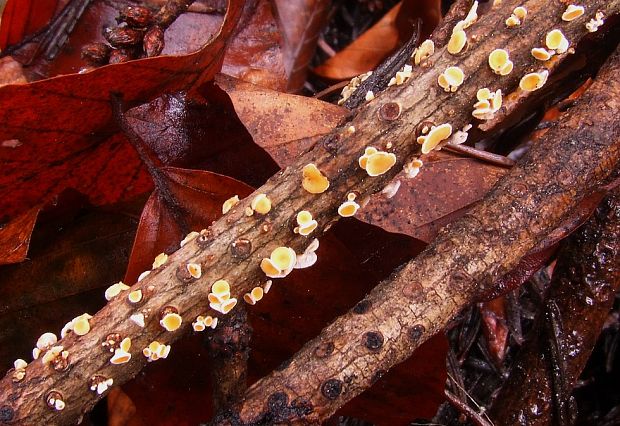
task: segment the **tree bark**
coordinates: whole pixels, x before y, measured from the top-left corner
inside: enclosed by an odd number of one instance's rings
[[[318,337],[304,346],[285,367],[262,379],[251,387],[241,403],[215,417],[213,424],[226,425],[267,424],[285,422],[316,424],[326,419],[345,403],[372,385],[387,369],[409,357],[420,344],[439,331],[461,310],[488,292],[490,287],[543,238],[561,223],[583,196],[609,176],[620,163],[620,84],[616,78],[620,69],[620,51],[618,49],[592,86],[559,125],[546,134],[517,166],[510,171],[482,201],[462,218],[444,228],[424,252],[389,279],[379,285],[350,311],[325,328]],[[592,105],[597,105],[597,114],[592,114]],[[530,393],[524,387],[519,395]],[[513,424],[512,420],[497,424]]]
[[[612,306],[616,293],[620,288],[620,190],[616,189],[614,194],[603,202],[596,215],[581,229],[569,239],[560,253],[543,312],[531,334],[532,339],[522,348],[508,378],[497,397],[489,414],[496,424],[532,425],[573,424],[575,412],[570,409],[570,394],[593,349],[599,334]],[[557,326],[561,329],[560,335],[550,334]],[[557,348],[559,353],[555,354],[550,353],[550,348]]]
[[[171,256],[165,264],[134,285],[131,290],[141,289],[143,296],[138,304],[129,303],[124,292],[90,319],[91,331],[83,336],[69,335],[58,342],[68,354],[67,370],[57,371],[37,360],[26,366],[24,380],[13,382],[11,372],[0,383],[0,424],[65,424],[77,421],[103,396],[89,390],[89,382],[97,376],[114,379],[114,385],[120,385],[137,374],[147,362],[140,352],[153,341],[169,344],[182,336],[197,315],[222,316],[209,308],[207,297],[212,283],[224,277],[231,285],[232,296],[242,302],[244,293],[267,281],[258,264],[278,246],[288,246],[300,253],[338,219],[337,209],[351,191],[359,193],[360,205],[372,194],[382,189],[420,149],[415,140],[419,123],[429,121],[437,124],[450,123],[455,131],[473,121],[471,114],[477,90],[482,87],[517,93],[519,80],[526,73],[545,66],[531,57],[530,48],[542,45],[546,31],[559,27],[574,46],[587,32],[583,24],[599,10],[609,17],[620,11],[620,0],[592,0],[582,18],[567,24],[559,19],[566,6],[561,2],[504,0],[501,5],[492,9],[467,30],[469,45],[467,52],[455,57],[441,47],[421,67],[416,67],[408,84],[390,88],[375,100],[365,105],[305,154],[293,165],[278,173],[252,195],[241,202],[197,238],[191,241]],[[369,145],[396,154],[396,165],[379,177],[370,177],[358,166],[358,158]],[[301,189],[302,167],[313,162],[330,180],[330,188],[322,194],[311,194]],[[101,345],[108,335],[117,334],[122,338],[131,337],[131,361],[121,365],[111,365],[109,350]],[[438,292],[424,309],[433,309],[440,294],[444,295],[455,310],[461,287],[467,288],[469,267],[460,267],[449,273],[455,288],[445,293]],[[496,76],[487,65],[488,54],[495,48],[508,49],[515,66],[512,73],[503,77]],[[460,66],[468,77],[456,93],[446,93],[437,83],[438,75],[449,66]],[[292,233],[296,214],[299,210],[309,210],[320,225],[308,239]],[[159,325],[160,313],[170,305],[183,317],[183,326],[175,332],[167,332]],[[268,214],[247,216],[244,212],[256,194],[267,193],[274,206]],[[520,29],[507,29],[503,23],[517,5],[524,5],[530,13]],[[450,241],[442,241],[437,247],[437,254],[458,263],[465,259],[459,248]],[[440,329],[442,322],[429,314],[420,326],[411,330],[413,336],[433,333]],[[62,411],[56,411],[45,403],[50,392],[56,392],[66,404]],[[187,263],[200,263],[202,274],[198,280],[188,277]],[[601,141],[595,140],[601,150],[587,150],[590,159],[605,153],[611,160],[613,153],[605,150]],[[516,193],[528,193],[529,187],[519,183],[515,188],[505,188],[507,198]],[[145,315],[145,327],[141,328],[129,319],[138,312]],[[317,411],[323,415],[334,408],[340,399],[336,399]],[[441,279],[448,271],[429,271],[428,279]],[[388,340],[400,327],[393,316],[394,331],[384,330],[384,338]],[[325,392],[331,396],[339,388],[334,381]],[[575,197],[575,193],[569,191],[561,201],[566,204]],[[415,278],[406,294],[410,294],[418,288]],[[571,183],[565,179],[560,179],[560,190]],[[612,121],[597,130],[604,133]],[[500,264],[488,266],[492,272],[499,268]],[[375,336],[369,336],[372,347],[376,342]],[[239,242],[248,250],[238,251]],[[386,111],[400,111],[396,117]],[[556,199],[552,190],[547,198]],[[600,116],[606,116],[606,110],[601,109]],[[572,177],[571,173],[562,171],[566,177]],[[473,226],[476,218],[468,216]],[[393,352],[394,360],[402,355]],[[559,54],[558,63],[566,56]],[[582,131],[594,131],[590,126]]]

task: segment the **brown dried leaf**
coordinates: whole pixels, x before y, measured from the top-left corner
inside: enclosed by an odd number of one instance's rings
[[[0,265],[6,264],[17,263],[23,261],[27,255],[30,242],[31,234],[37,219],[40,210],[40,206],[36,206],[31,209],[21,214],[0,229]]]
[[[436,0],[405,0],[393,7],[383,18],[344,49],[321,65],[314,69],[315,73],[325,78],[338,80],[349,79],[373,69],[400,45],[407,41],[413,35],[414,23],[417,18],[421,18],[423,23],[422,37],[426,37],[436,25],[441,16],[440,12],[441,8],[440,1]]]
[[[223,65],[222,72],[231,75],[248,82],[275,90],[285,91],[287,86],[287,75],[285,71],[283,54],[282,49],[283,41],[269,0],[248,0],[245,6],[236,33],[228,46]]]
[[[275,0],[274,3],[279,26],[284,40],[284,47],[283,52],[285,69],[288,77],[287,92],[297,92],[302,88],[306,78],[308,66],[315,52],[318,38],[328,15],[331,2],[327,0]]]
[[[312,146],[314,142],[313,138],[327,133],[332,130],[347,113],[346,109],[316,99],[277,92],[256,86],[219,74],[216,78],[216,83],[230,96],[237,114],[257,144],[268,152],[281,168],[291,163],[299,153]],[[297,140],[307,138],[304,142]]]

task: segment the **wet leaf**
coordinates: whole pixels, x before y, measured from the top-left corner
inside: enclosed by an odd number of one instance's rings
[[[61,1],[57,0],[8,0],[4,6],[0,28],[0,50],[4,50],[7,46],[18,43],[25,37],[31,35],[46,25],[51,17],[55,14]]]
[[[197,87],[212,78],[219,68],[222,59],[224,46],[234,27],[241,10],[241,2],[232,2],[220,32],[209,45],[194,54],[177,57],[156,57],[103,67],[85,74],[62,76],[25,85],[9,85],[0,87],[0,116],[4,125],[0,130],[0,141],[17,140],[22,145],[10,150],[0,147],[0,163],[2,167],[0,178],[0,211],[9,218],[69,186],[89,195],[95,204],[107,203],[143,192],[149,188],[149,181],[139,168],[137,158],[111,121],[110,92],[122,93],[126,102],[145,100],[162,92]]]
[[[31,234],[41,207],[36,206],[31,209],[23,213],[17,217],[0,229],[0,265],[6,264],[17,263],[22,261],[26,258],[30,242]]]
[[[323,77],[336,80],[348,79],[376,68],[384,59],[412,36],[414,27],[414,23],[417,18],[421,18],[423,23],[422,40],[429,35],[441,17],[440,10],[440,0],[405,0],[393,7],[383,18],[345,48],[316,68],[314,72]]]
[[[166,167],[161,170],[167,186],[177,203],[176,209],[170,206],[156,189],[147,202],[142,213],[125,278],[126,283],[134,283],[139,274],[146,270],[150,270],[155,256],[163,252],[170,254],[178,249],[179,243],[188,232],[206,228],[216,219],[222,215],[222,205],[224,201],[235,195],[243,198],[252,192],[252,188],[245,184],[229,177],[205,171],[191,170]]]
[[[331,2],[326,0],[274,0],[278,23],[281,30],[284,42],[283,56],[286,73],[288,77],[287,92],[298,92],[303,87],[310,62],[315,52],[318,38],[328,16]]]
[[[248,82],[272,89],[282,91],[286,90],[287,84],[287,75],[285,71],[282,47],[282,37],[273,13],[271,0],[251,0],[246,2],[238,30],[230,44],[224,60],[223,72]]]
[[[217,85],[223,89],[230,97],[238,116],[253,137],[255,143],[267,151],[280,167],[285,167],[297,158],[298,154],[313,145],[313,138],[330,132],[347,113],[346,109],[312,98],[287,94],[266,89],[243,82],[220,74],[216,79]],[[305,138],[308,140],[298,141]],[[269,120],[264,119],[269,116]]]

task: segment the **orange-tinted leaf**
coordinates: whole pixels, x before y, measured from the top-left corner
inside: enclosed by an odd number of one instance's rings
[[[135,282],[139,274],[146,270],[150,270],[155,256],[162,252],[169,254],[177,250],[179,243],[189,230],[200,230],[207,227],[222,214],[221,210],[223,202],[234,195],[238,195],[242,198],[250,194],[253,190],[244,183],[228,177],[205,171],[190,170],[167,167],[162,169],[164,173],[169,190],[175,198],[180,208],[184,210],[183,217],[185,224],[180,223],[174,212],[166,203],[157,191],[152,194],[144,208],[136,236],[125,278],[126,282],[131,283]],[[183,225],[188,226],[185,231]]]
[[[283,91],[287,88],[287,75],[284,68],[282,49],[282,38],[273,13],[271,0],[248,0],[245,7],[238,30],[230,44],[225,57],[222,72],[234,76],[248,82],[276,90]]]
[[[394,178],[402,183],[395,196],[389,199],[382,193],[374,195],[366,206],[355,217],[391,232],[397,232],[411,236],[427,242],[431,241],[442,226],[446,224],[443,219],[455,212],[465,213],[464,209],[483,197],[499,178],[505,174],[507,170],[493,165],[481,163],[474,159],[461,157],[444,151],[432,153],[422,158],[424,164],[416,178],[408,179],[402,172]],[[456,218],[452,215],[450,221]]]
[[[18,216],[10,222],[0,229],[0,265],[20,262],[25,259],[28,251],[32,231],[36,222],[37,217],[39,213],[40,207],[36,206]]]
[[[315,73],[323,77],[337,80],[348,79],[366,72],[375,68],[391,53],[400,45],[409,39],[413,35],[414,23],[417,18],[421,18],[423,23],[423,30],[422,37],[427,36],[436,25],[440,18],[440,0],[405,0],[393,7],[383,18],[344,49],[314,70]]]
[[[85,74],[62,76],[25,85],[9,85],[0,87],[0,118],[4,124],[0,131],[0,141],[17,140],[22,144],[11,151],[0,147],[0,163],[2,167],[0,178],[0,211],[10,217],[68,187],[73,187],[88,195],[94,203],[101,204],[142,192],[150,186],[148,180],[138,168],[135,154],[128,149],[123,136],[116,133],[116,126],[111,123],[110,92],[122,93],[126,102],[144,100],[162,92],[195,87],[212,78],[219,68],[225,45],[235,25],[243,2],[231,2],[227,16],[217,37],[207,46],[194,54],[178,57],[156,57],[103,67]],[[111,161],[115,156],[119,161]]]
[[[4,50],[9,45],[15,44],[19,42],[25,37],[34,33],[48,23],[49,20],[54,14],[58,8],[61,1],[57,0],[8,0],[5,5],[0,22],[0,50]]]
[[[284,40],[284,65],[288,79],[287,92],[297,92],[302,88],[305,81],[308,67],[314,54],[320,32],[322,31],[332,2],[325,0],[275,0],[274,2],[279,26]]]
[[[325,134],[332,130],[347,113],[346,109],[312,98],[280,93],[249,84],[220,74],[216,79],[216,83],[230,96],[237,114],[254,139],[254,142],[267,151],[280,167],[284,167],[290,164],[298,155],[302,151],[312,146],[313,140],[300,141],[297,139],[311,138]]]

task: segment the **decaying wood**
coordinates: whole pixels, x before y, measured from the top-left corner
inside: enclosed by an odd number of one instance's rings
[[[393,276],[379,285],[351,310],[324,329],[318,337],[304,346],[284,368],[265,377],[250,388],[243,402],[216,417],[214,423],[219,425],[258,424],[288,421],[315,424],[331,416],[338,408],[373,384],[390,367],[405,360],[424,341],[439,331],[461,310],[486,293],[496,280],[512,269],[527,252],[561,223],[563,218],[577,205],[580,198],[609,175],[620,163],[620,84],[615,77],[620,69],[620,49],[576,108],[562,120],[562,124],[550,131],[496,186],[481,203],[459,220],[444,228],[427,249]],[[592,105],[598,105],[598,114],[592,114]],[[614,293],[605,290],[605,298]],[[516,424],[510,421],[496,424]]]
[[[222,319],[215,330],[207,336],[207,344],[209,351],[209,366],[212,380],[214,412],[223,409],[240,399],[247,389],[247,363],[249,355],[252,330],[247,320],[247,312],[244,306],[240,306],[229,315]]]
[[[522,348],[509,376],[489,414],[496,424],[546,425],[551,424],[574,424],[569,397],[573,387],[588,359],[613,303],[615,294],[620,288],[620,193],[616,189],[615,194],[604,201],[595,216],[575,234],[570,237],[560,253],[542,315],[531,335],[532,339]],[[548,331],[553,330],[554,322],[561,327],[561,335],[549,335]],[[549,353],[550,346],[559,349],[559,361]]]
[[[197,315],[222,316],[209,308],[207,297],[212,283],[223,277],[231,283],[233,297],[243,302],[243,294],[267,281],[258,264],[278,246],[288,246],[300,253],[338,219],[337,209],[351,191],[358,192],[361,205],[370,194],[380,191],[411,157],[419,154],[421,148],[415,143],[416,129],[421,122],[450,123],[456,132],[472,121],[471,114],[477,90],[482,87],[501,89],[505,94],[517,90],[519,80],[526,73],[545,66],[531,57],[530,48],[542,45],[546,31],[560,26],[573,45],[587,33],[584,25],[599,9],[608,17],[620,12],[620,0],[594,0],[589,2],[586,15],[576,21],[565,23],[559,19],[566,5],[559,2],[504,0],[501,5],[489,11],[467,30],[470,41],[467,53],[454,57],[441,48],[419,67],[415,67],[409,84],[390,88],[375,100],[365,105],[305,154],[293,165],[275,175],[252,195],[241,202],[203,233],[170,256],[166,264],[132,286],[132,290],[141,289],[144,297],[138,304],[129,303],[125,292],[110,302],[90,320],[91,331],[82,337],[70,334],[59,342],[68,353],[68,364],[65,370],[57,371],[38,360],[27,365],[24,379],[15,383],[10,372],[0,382],[0,424],[68,424],[76,421],[103,396],[91,391],[88,384],[95,375],[113,379],[116,386],[137,375],[147,362],[141,351],[154,340],[168,345],[182,336]],[[367,383],[368,377],[349,378],[344,368],[341,383],[335,378],[320,386],[324,390],[314,415],[323,416],[341,402],[340,391],[352,396],[359,383],[349,389],[349,379]],[[397,156],[396,164],[386,174],[371,178],[358,166],[358,158],[367,146],[388,150]],[[312,162],[330,179],[330,189],[319,195],[308,194],[301,187],[301,168]],[[109,362],[111,354],[102,344],[107,336],[114,333],[131,338],[131,361],[121,365],[113,365]],[[494,48],[507,48],[514,63],[514,69],[510,75],[498,78],[487,66],[488,55]],[[449,66],[460,66],[468,77],[456,93],[447,93],[437,85],[438,75]],[[308,209],[320,225],[308,239],[293,233],[295,212]],[[428,280],[449,275],[452,286],[465,288],[468,281],[467,271],[482,265],[463,265],[451,271],[429,271]],[[167,332],[159,325],[160,313],[167,306],[175,307],[183,318],[183,327],[175,332]],[[253,196],[260,193],[268,194],[274,208],[266,215],[245,215]],[[503,23],[517,5],[528,7],[528,18],[519,29],[507,29]],[[411,339],[436,332],[442,325],[429,315],[421,325],[410,330]],[[451,241],[442,241],[434,247],[458,263],[467,259]],[[54,390],[66,404],[61,412],[46,406],[46,396]],[[589,149],[584,157],[593,159],[598,155],[614,156],[603,149],[602,140],[593,142],[601,151]],[[190,278],[186,267],[189,262],[201,264],[202,276],[198,279]],[[505,189],[507,198],[530,189],[524,183]],[[130,320],[130,315],[142,312],[147,319],[143,329]],[[384,342],[389,342],[392,335],[400,330],[397,321],[383,335]],[[572,174],[560,174],[558,190],[572,184],[568,179]],[[376,335],[367,335],[367,344],[373,348],[381,339]],[[538,203],[558,198],[554,189]],[[299,413],[309,411],[302,401],[296,401]],[[566,203],[575,195],[569,192],[557,203]],[[441,300],[432,299],[424,309],[434,308]],[[490,272],[501,268],[505,259],[499,259]],[[418,287],[413,280],[405,296]],[[282,397],[276,395],[272,405],[281,404]],[[475,217],[467,216],[473,227],[477,223]],[[501,240],[496,248],[500,252],[506,241]],[[402,355],[389,351],[388,355],[394,358]],[[531,231],[541,232],[536,224]],[[363,311],[363,302],[357,309]],[[413,340],[407,347],[415,346]]]

